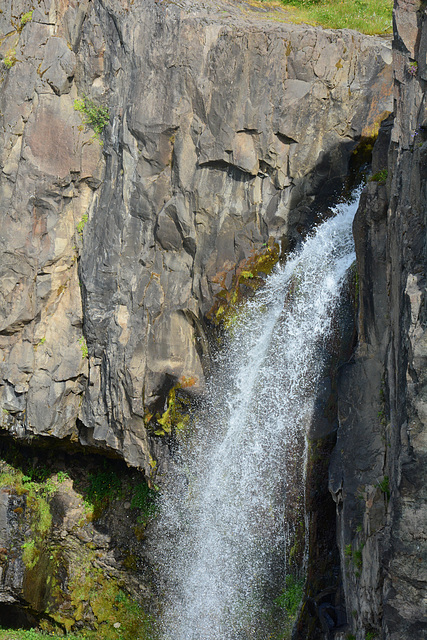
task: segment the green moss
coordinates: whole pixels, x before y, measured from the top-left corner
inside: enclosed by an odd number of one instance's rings
[[[109,468],[105,462],[104,469],[89,474],[88,479],[89,485],[85,493],[85,502],[89,508],[93,506],[93,516],[96,518],[100,516],[102,512],[106,509],[111,501],[118,499],[122,497],[122,486],[121,481],[117,474]]]
[[[390,498],[390,489],[389,476],[384,476],[383,478],[376,486],[382,491],[388,501]]]
[[[69,637],[97,640],[155,640],[154,624],[140,603],[133,599],[124,589],[124,571],[111,574],[102,566],[103,554],[93,543],[79,544],[74,535],[64,544],[51,535],[52,521],[50,506],[52,496],[62,483],[71,478],[67,472],[55,470],[54,456],[39,450],[34,458],[35,451],[1,443],[3,454],[10,462],[0,461],[0,486],[9,487],[16,494],[25,497],[15,511],[19,519],[19,529],[25,531],[30,526],[31,534],[22,540],[22,555],[25,566],[23,596],[33,610],[40,613],[44,630],[49,632],[49,637],[61,637],[63,629]],[[135,481],[137,473],[127,474],[128,484],[118,475],[123,466],[106,460],[102,466],[95,459],[91,463],[92,473],[82,474],[79,466],[78,481],[70,468],[74,481],[73,492],[79,491],[89,509],[101,511],[115,500],[125,498],[131,501],[131,509],[139,512],[143,520],[153,513],[154,493],[145,482]],[[123,568],[133,572],[138,569],[138,555],[136,541],[132,536],[132,524],[128,528],[133,543],[125,549]],[[43,638],[43,634],[34,632],[29,638]],[[91,531],[85,518],[81,525]],[[0,558],[1,563],[8,562],[4,553]],[[68,490],[67,486],[61,488],[62,495]],[[46,465],[40,464],[39,460],[46,460]]]
[[[31,475],[26,475],[20,470],[2,461],[0,468],[0,486],[4,487],[9,486],[17,495],[26,496],[26,512],[19,506],[15,511],[18,515],[26,518],[31,529],[31,540],[23,544],[23,560],[26,567],[30,569],[34,568],[38,561],[43,548],[45,539],[52,526],[52,517],[49,506],[48,501],[54,490],[53,482],[45,476],[46,471],[43,467],[29,471]],[[40,480],[36,480],[37,476]]]
[[[250,292],[256,291],[265,281],[265,277],[271,273],[280,256],[279,246],[276,244],[266,247],[259,252],[255,252],[247,259],[242,261],[236,266],[232,281],[231,287],[226,288],[225,283],[228,272],[223,272],[217,275],[213,282],[222,285],[222,289],[216,294],[216,301],[212,308],[207,314],[207,319],[211,321],[217,326],[222,326],[229,330],[232,327],[237,317],[240,305]]]
[[[285,581],[285,587],[281,595],[273,602],[284,610],[288,619],[295,620],[303,594],[304,584],[304,579],[289,575],[288,574]]]
[[[154,434],[161,436],[174,434],[180,435],[187,431],[190,425],[190,417],[189,412],[191,407],[191,403],[189,398],[182,390],[190,386],[195,383],[195,379],[190,379],[190,383],[187,379],[181,379],[181,381],[174,385],[168,394],[167,401],[167,407],[163,414],[157,413],[155,420],[156,424]]]
[[[131,508],[134,509],[138,509],[140,514],[138,518],[139,522],[144,524],[148,523],[149,519],[153,517],[156,511],[156,506],[155,502],[156,492],[148,486],[147,482],[144,481],[134,487],[132,491]]]
[[[107,640],[149,640],[155,638],[153,621],[145,612],[140,604],[131,598],[124,592],[115,578],[111,576],[106,576],[100,568],[96,566],[96,559],[91,551],[79,557],[78,569],[74,574],[68,585],[67,594],[62,594],[63,601],[58,603],[59,607],[50,613],[60,625],[64,625],[68,632],[73,630],[74,625],[88,617],[92,618],[92,624],[96,631],[92,636],[90,631],[84,631],[85,637]],[[71,606],[72,618],[68,613]]]
[[[47,632],[39,631],[33,629],[27,630],[21,629],[17,630],[15,629],[0,629],[0,640],[43,640],[48,638],[51,640],[63,640],[64,636],[62,633]],[[82,640],[82,638],[87,636],[78,635],[70,634],[72,635],[67,634],[67,640]]]
[[[361,570],[363,562],[362,555],[362,549],[359,549],[354,552],[353,557],[353,561],[355,568],[359,571]]]
[[[34,567],[37,562],[38,558],[35,548],[35,543],[34,539],[22,545],[23,552],[22,557],[24,563],[26,567],[30,569]]]

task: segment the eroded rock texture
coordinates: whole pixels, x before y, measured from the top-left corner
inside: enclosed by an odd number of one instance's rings
[[[20,17],[34,6],[29,0],[8,0],[0,16],[2,65],[0,94],[1,174],[0,178],[1,236],[1,397],[3,427],[16,437],[35,435],[74,440],[119,453],[129,463],[150,472],[149,459],[161,455],[146,430],[146,407],[162,410],[166,392],[183,377],[192,379],[194,394],[203,389],[205,358],[208,351],[204,318],[222,287],[228,284],[237,265],[269,241],[297,242],[312,217],[310,206],[316,198],[333,192],[346,172],[349,156],[359,138],[375,135],[379,122],[391,109],[391,52],[386,41],[348,32],[330,32],[285,22],[286,14],[278,9],[273,21],[243,3],[211,3],[97,0],[36,2],[31,21],[22,26]],[[102,134],[102,147],[73,105],[77,96],[93,100],[109,109],[109,123]]]
[[[360,290],[359,342],[354,361],[342,371],[340,390],[340,429],[331,469],[330,485],[338,507],[339,542],[348,613],[353,632],[358,640],[371,635],[388,640],[427,639],[427,553],[426,532],[427,510],[426,476],[427,462],[426,427],[426,235],[426,189],[427,143],[426,94],[427,17],[425,3],[399,1],[395,2],[394,71],[395,119],[382,129],[374,158],[373,174],[386,168],[388,147],[388,177],[377,175],[377,182],[370,183],[362,199],[354,226],[358,261]]]

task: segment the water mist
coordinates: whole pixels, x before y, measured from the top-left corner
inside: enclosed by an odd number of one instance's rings
[[[347,270],[355,258],[351,224],[358,204],[354,201],[337,207],[334,216],[319,226],[306,240],[299,250],[290,255],[284,265],[278,265],[261,290],[245,304],[230,331],[226,347],[218,358],[217,369],[209,383],[205,402],[195,419],[194,433],[183,445],[162,488],[159,517],[154,527],[156,562],[165,591],[161,633],[164,640],[234,640],[270,638],[274,626],[273,603],[284,583],[287,526],[284,520],[287,496],[304,491],[302,486],[295,488],[291,467],[302,468],[301,445],[313,413],[316,388],[322,375],[324,344],[330,335],[332,317],[337,307]]]

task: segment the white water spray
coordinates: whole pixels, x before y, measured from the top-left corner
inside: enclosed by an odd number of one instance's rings
[[[337,306],[346,271],[355,259],[351,225],[358,202],[338,206],[335,216],[324,222],[282,266],[278,266],[265,285],[246,305],[233,327],[228,346],[210,383],[206,403],[196,421],[196,431],[181,453],[162,494],[159,517],[155,527],[156,545],[155,556],[166,592],[162,631],[165,640],[232,640],[269,638],[269,617],[273,600],[278,594],[278,579],[283,581],[285,524],[283,517],[287,494],[293,491],[288,463],[297,442],[303,439],[312,415],[317,384],[322,374],[322,346],[330,334],[332,316]]]

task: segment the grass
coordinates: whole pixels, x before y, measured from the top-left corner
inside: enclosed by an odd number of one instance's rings
[[[366,34],[381,34],[392,33],[392,18],[393,0],[281,0],[282,4],[291,10],[297,19],[312,24],[317,24],[327,28],[338,29],[346,28],[356,30]]]
[[[59,638],[63,639],[64,636],[53,634],[39,632],[33,629],[27,630],[15,630],[1,629],[0,627],[0,640],[42,640],[48,638],[51,640],[58,640]],[[72,634],[67,634],[67,640],[80,640],[85,636],[79,636]]]
[[[10,629],[0,628],[0,640],[65,640],[98,640],[128,640],[128,636],[135,640],[142,640],[155,639],[156,637],[151,621],[139,613],[131,612],[135,617],[134,625],[129,630],[133,635],[129,636],[126,632],[123,636],[122,625],[117,629],[112,627],[110,633],[106,635],[98,630],[94,631],[89,630],[85,630],[77,634],[73,633],[61,634],[53,632],[45,632],[34,629],[25,630],[23,629]]]

